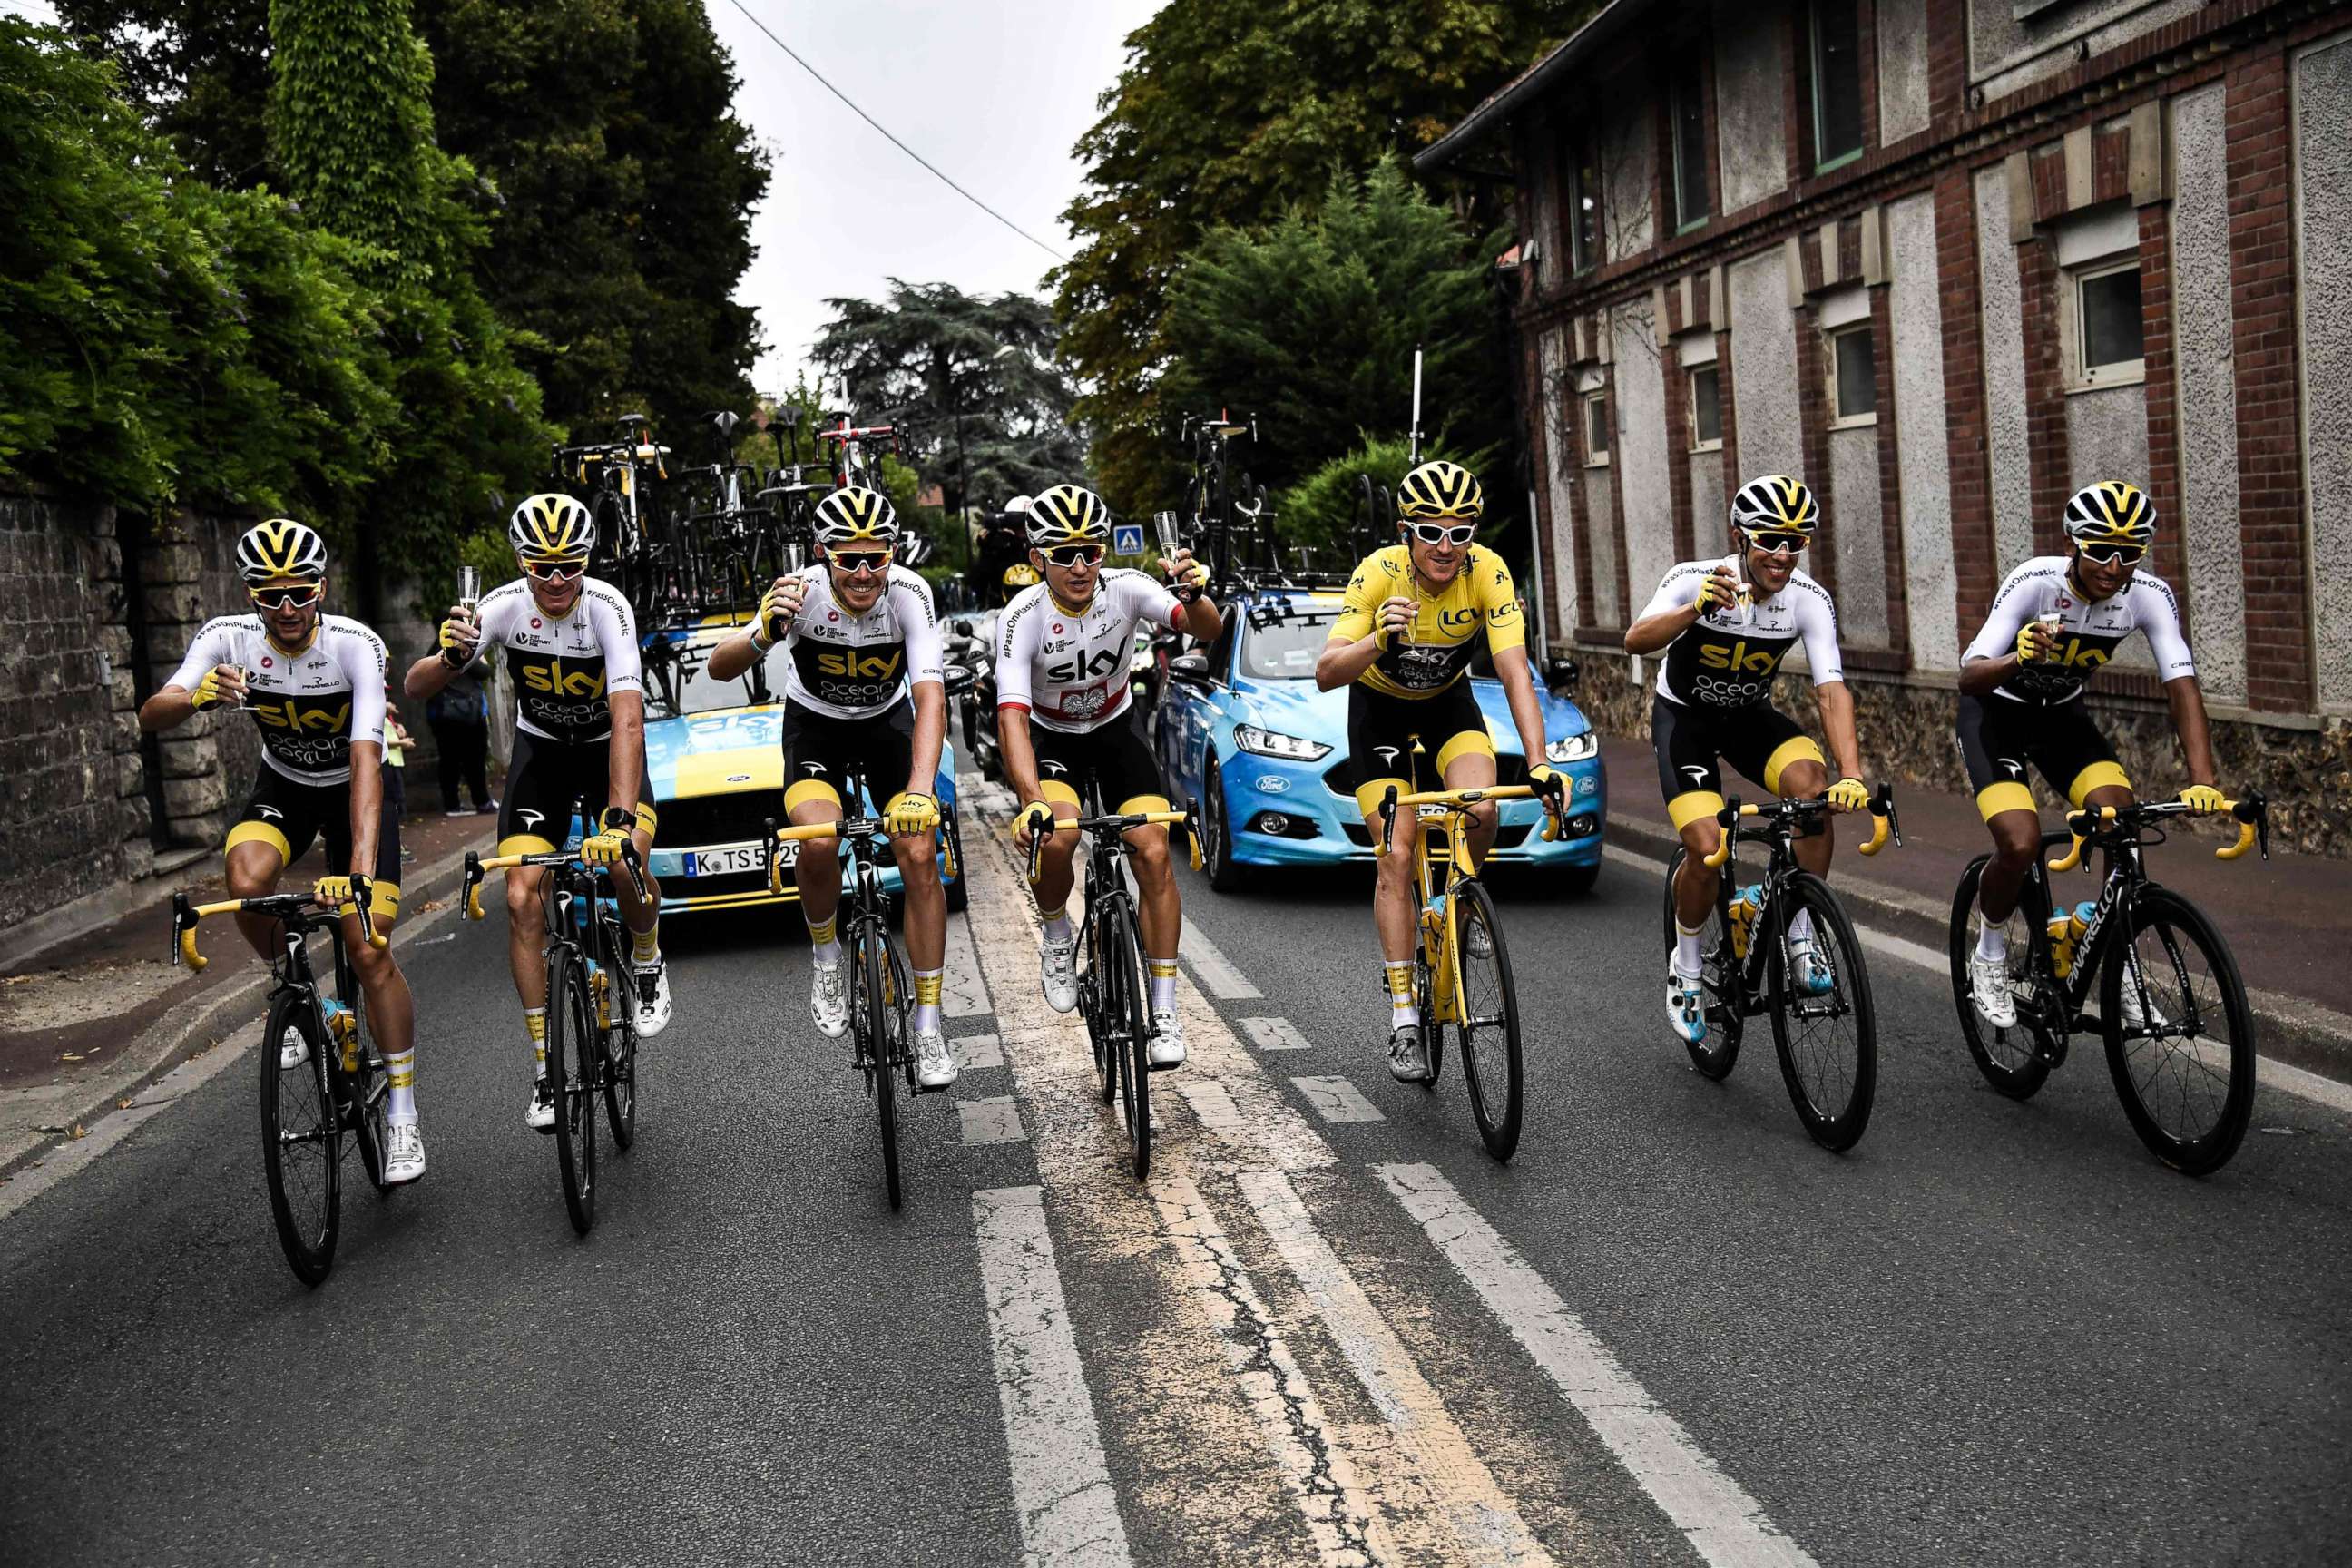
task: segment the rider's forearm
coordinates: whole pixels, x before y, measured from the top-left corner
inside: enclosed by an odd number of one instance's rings
[[[194,712],[192,694],[185,689],[176,686],[166,686],[149,698],[139,709],[138,722],[142,732],[154,733],[169,731],[186,721]]]
[[[906,789],[908,794],[934,795],[946,724],[946,704],[943,685],[927,680],[913,687],[914,726],[911,745],[911,768]]]
[[[436,652],[423,656],[409,668],[404,681],[404,693],[413,700],[426,700],[437,694],[459,673]]]
[[[1205,643],[1214,641],[1223,629],[1220,613],[1209,598],[1204,595],[1182,609],[1183,631],[1196,640]]]
[[[383,805],[383,749],[373,742],[355,741],[350,752],[351,780],[349,791],[352,851],[346,873],[373,876],[375,866]]]
[[[1970,660],[1963,665],[1958,676],[1958,688],[1962,694],[1979,697],[1989,695],[2010,679],[2018,670],[2021,662],[2013,653],[1997,658],[1984,657]]]
[[[2211,785],[2217,783],[2217,770],[2212,752],[2209,724],[2200,684],[2194,676],[2184,676],[2166,683],[2165,689],[2175,730],[2180,741],[2191,784]]]
[[[611,735],[608,755],[608,805],[635,811],[640,792],[645,749],[642,699],[634,691],[625,691],[611,694]]]
[[[759,660],[761,653],[748,629],[723,641],[712,648],[705,665],[704,673],[708,679],[717,680],[731,680],[749,671]]]
[[[1354,643],[1328,643],[1318,659],[1316,677],[1318,690],[1331,690],[1351,684],[1376,662],[1381,650],[1375,637],[1368,636]]]
[[[1522,742],[1524,759],[1528,768],[1547,763],[1547,737],[1541,703],[1538,697],[1528,657],[1523,647],[1507,650],[1495,660],[1496,674],[1503,683],[1510,710]]]
[[[1043,799],[1030,736],[1027,713],[1016,708],[998,709],[999,745],[1005,772],[1017,799],[1024,805]]]
[[[1838,778],[1862,778],[1862,773],[1854,716],[1854,703],[1850,688],[1842,680],[1824,683],[1816,688],[1816,696]]]
[[[1622,646],[1628,653],[1644,657],[1659,652],[1696,624],[1700,615],[1700,605],[1695,600],[1691,604],[1638,620],[1626,632]]]

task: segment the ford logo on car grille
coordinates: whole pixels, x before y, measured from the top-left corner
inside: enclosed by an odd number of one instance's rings
[[[1272,794],[1281,794],[1288,789],[1289,784],[1286,779],[1277,775],[1264,775],[1255,780],[1255,787],[1261,792]]]

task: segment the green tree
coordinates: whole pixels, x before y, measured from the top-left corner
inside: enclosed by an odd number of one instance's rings
[[[1374,437],[1319,466],[1275,496],[1273,504],[1281,535],[1291,542],[1318,548],[1360,546],[1360,480],[1367,475],[1391,494],[1412,465],[1406,439]],[[1491,453],[1424,444],[1422,460],[1446,458],[1478,471],[1491,458]],[[1394,518],[1372,519],[1374,547],[1396,542]],[[1495,537],[1482,533],[1482,542],[1496,544]]]
[[[1402,436],[1409,424],[1413,347],[1424,348],[1423,430],[1468,449],[1503,449],[1511,437],[1508,384],[1493,364],[1496,302],[1475,248],[1460,224],[1420,192],[1393,163],[1383,163],[1363,180],[1341,176],[1316,208],[1298,208],[1260,231],[1218,228],[1181,263],[1169,291],[1161,332],[1170,363],[1158,388],[1163,407],[1194,413],[1223,406],[1257,415],[1263,439],[1247,456],[1257,480],[1278,489],[1370,436]]]
[[[1086,189],[1064,215],[1079,237],[1078,253],[1057,275],[1056,316],[1064,327],[1063,353],[1088,390],[1076,412],[1094,435],[1094,468],[1112,503],[1132,512],[1161,502],[1174,483],[1173,416],[1154,384],[1171,352],[1161,331],[1165,292],[1181,259],[1213,226],[1263,225],[1324,194],[1332,168],[1360,174],[1389,155],[1414,153],[1569,32],[1593,8],[1593,0],[1304,0],[1282,6],[1238,6],[1221,0],[1172,0],[1128,37],[1129,63],[1076,151],[1089,166]],[[1499,216],[1459,191],[1481,232]]]
[[[1053,360],[1056,332],[1043,303],[1017,293],[975,298],[947,284],[909,285],[893,279],[887,301],[829,298],[835,316],[815,342],[814,356],[828,374],[841,381],[862,418],[872,416],[911,426],[907,450],[924,472],[940,479],[950,510],[1002,500],[1084,477],[1085,447],[1069,419],[1076,391]],[[968,479],[957,465],[969,461]]]

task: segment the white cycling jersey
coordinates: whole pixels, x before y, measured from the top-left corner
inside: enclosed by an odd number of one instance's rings
[[[611,732],[610,692],[642,689],[642,663],[633,611],[619,591],[600,581],[583,577],[572,609],[562,617],[550,617],[532,596],[528,578],[513,580],[487,595],[477,607],[482,650],[503,645],[518,695],[518,728],[530,734],[562,743],[582,744],[604,740]]]
[[[994,662],[998,708],[1020,708],[1045,729],[1071,733],[1092,731],[1121,715],[1130,700],[1129,675],[1135,627],[1145,620],[1179,630],[1182,606],[1171,590],[1139,570],[1119,569],[1101,573],[1092,600],[1083,611],[1073,612],[1053,598],[1049,584],[1036,584],[1015,595],[1001,616]]]
[[[242,667],[248,678],[247,707],[259,729],[265,764],[293,782],[328,786],[348,782],[353,741],[384,742],[387,652],[383,641],[367,626],[348,617],[322,614],[309,647],[290,656],[271,641],[259,614],[217,617],[203,626],[169,684],[192,691],[207,671],[224,663]]]
[[[2191,651],[2180,627],[2176,598],[2168,585],[2153,574],[2136,571],[2124,587],[2104,601],[2091,602],[2070,582],[2068,556],[2047,556],[2030,559],[2009,574],[1996,596],[1984,626],[1963,655],[1963,663],[2013,653],[2020,630],[2031,620],[2055,614],[2057,650],[2052,658],[2022,665],[1994,694],[2041,707],[2074,700],[2136,629],[2147,637],[2161,682],[2195,675]]]
[[[851,720],[875,716],[891,708],[919,682],[943,684],[943,642],[929,585],[918,573],[899,565],[889,568],[886,589],[865,615],[852,614],[834,595],[831,568],[819,562],[795,574],[805,586],[802,606],[785,637],[784,689],[787,700],[821,715]]]
[[[1789,649],[1801,641],[1815,686],[1843,679],[1832,596],[1815,580],[1798,569],[1780,591],[1745,608],[1738,604],[1706,612],[1666,647],[1654,685],[1657,693],[1678,704],[1699,709],[1740,707],[1769,700],[1772,679]],[[1701,583],[1725,562],[1718,557],[1679,563],[1669,571],[1637,620],[1689,605],[1697,600]]]

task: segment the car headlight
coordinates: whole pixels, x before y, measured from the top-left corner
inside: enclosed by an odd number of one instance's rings
[[[1546,748],[1547,763],[1557,764],[1588,760],[1597,755],[1599,745],[1597,734],[1589,731],[1582,734],[1549,742]]]
[[[1311,763],[1321,759],[1331,752],[1331,746],[1286,733],[1265,730],[1247,724],[1236,724],[1234,731],[1236,742],[1243,751],[1254,754]]]

